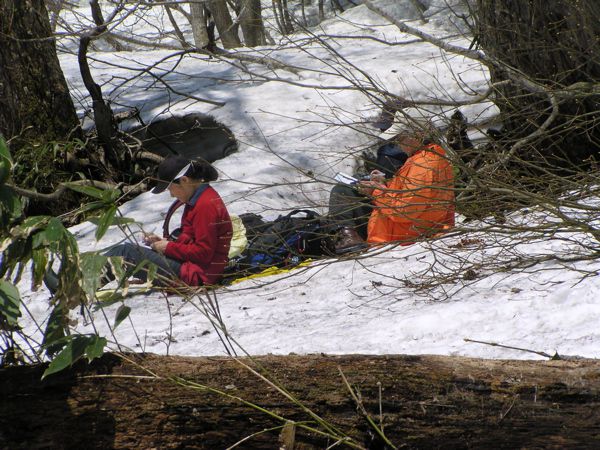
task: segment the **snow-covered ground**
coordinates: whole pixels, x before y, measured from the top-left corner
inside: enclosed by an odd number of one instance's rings
[[[114,105],[138,106],[147,121],[159,114],[209,113],[230,127],[240,142],[240,152],[215,164],[222,178],[214,184],[233,214],[252,211],[269,218],[297,206],[312,207],[324,212],[332,175],[338,170],[352,173],[353,155],[377,135],[366,123],[379,112],[367,95],[351,86],[353,77],[372,89],[379,88],[417,100],[432,99],[461,100],[486,89],[487,72],[476,63],[415,40],[361,5],[311,31],[338,36],[327,40],[335,54],[310,41],[302,47],[290,45],[261,49],[271,57],[305,69],[298,74],[247,63],[254,74],[250,77],[233,64],[198,57],[170,58],[153,70],[178,91],[225,103],[222,108],[176,95],[147,75],[118,86],[131,72],[126,68],[148,65],[174,52],[165,50],[96,54],[93,73]],[[372,251],[356,260],[325,260],[286,274],[250,280],[216,290],[211,297],[238,353],[263,354],[313,353],[418,354],[462,355],[489,358],[537,358],[531,353],[466,342],[465,338],[533,349],[543,352],[596,357],[600,354],[600,290],[597,273],[600,262],[577,263],[580,271],[568,270],[557,261],[547,260],[525,270],[490,274],[443,284],[426,291],[417,291],[410,285],[430,282],[423,270],[432,266],[441,273],[461,255],[474,262],[495,251],[488,243],[489,236],[472,236],[471,242],[450,235],[431,243]],[[124,300],[132,309],[130,317],[111,334],[108,324],[113,322],[117,304],[94,313],[94,325],[115,345],[156,353],[186,355],[221,355],[227,350],[206,314],[207,295],[185,299],[153,293]],[[171,201],[167,192],[156,196],[147,192],[123,206],[121,212],[143,224],[144,231],[159,231],[164,213]],[[88,223],[73,227],[82,251],[100,249],[123,238],[119,229],[111,229],[99,243],[94,240],[94,226]],[[21,286],[23,297],[34,317],[42,321],[49,311],[47,291],[27,292],[25,281]],[[85,92],[74,56],[63,56],[61,61],[67,78],[78,99]],[[487,122],[495,114],[489,104],[460,107],[470,121]],[[562,253],[569,243],[550,239],[520,250],[530,253]],[[412,23],[427,32],[439,36],[448,34],[446,16],[438,15],[427,24]],[[386,45],[372,39],[341,38],[359,35],[383,38],[398,45]],[[91,325],[75,314],[80,332],[91,331]],[[342,57],[355,67],[350,71],[340,71]],[[25,318],[20,322],[31,332],[34,327],[32,320]],[[456,39],[453,43],[468,47],[469,41]],[[298,33],[293,40],[309,37]]]

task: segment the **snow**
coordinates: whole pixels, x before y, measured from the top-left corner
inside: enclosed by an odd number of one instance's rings
[[[600,350],[598,261],[567,263],[549,257],[531,267],[498,272],[493,264],[477,270],[475,279],[464,278],[446,283],[432,283],[463,257],[472,264],[509,257],[511,253],[561,255],[579,252],[581,242],[598,245],[589,235],[568,233],[517,246],[505,253],[498,244],[508,238],[488,233],[477,233],[477,225],[464,224],[473,230],[469,235],[450,235],[427,243],[371,250],[357,259],[323,260],[287,273],[242,282],[185,298],[154,293],[135,295],[125,300],[132,313],[114,332],[110,330],[119,303],[91,314],[95,328],[111,342],[110,347],[172,355],[275,354],[297,353],[358,354],[430,354],[529,359],[541,356],[510,349],[466,342],[465,338],[559,354],[597,357]],[[93,73],[115,109],[138,106],[146,122],[161,114],[209,113],[231,128],[240,143],[240,152],[215,163],[222,177],[214,185],[232,213],[255,212],[269,218],[296,207],[310,207],[325,213],[331,178],[338,170],[352,174],[353,156],[378,134],[366,124],[379,112],[371,99],[384,90],[414,99],[467,100],[486,90],[488,72],[475,62],[447,53],[403,33],[361,5],[311,30],[316,36],[367,34],[398,43],[392,46],[365,39],[328,39],[334,54],[313,42],[300,46],[289,45],[259,48],[255,51],[304,69],[298,75],[249,63],[252,75],[244,74],[239,64],[200,57],[170,58],[167,50],[94,54]],[[124,216],[136,218],[138,230],[159,232],[164,215],[171,201],[168,194],[145,193],[119,208]],[[94,240],[94,226],[87,223],[72,228],[82,251],[99,250],[126,237],[114,226],[99,243]],[[153,72],[164,77],[175,90],[226,104],[222,108],[181,97],[147,75],[122,83],[134,68],[166,58]],[[89,105],[74,56],[64,55],[60,62],[82,113]],[[27,279],[20,286],[25,303],[39,324],[49,312],[47,291],[29,292]],[[484,124],[493,120],[495,112],[489,103],[460,107],[471,122]],[[412,23],[437,37],[448,35],[449,16],[438,12],[428,24]],[[414,119],[433,118],[439,126],[453,110],[446,108],[408,111]],[[544,213],[529,212],[514,214],[514,223],[550,220]],[[93,332],[91,320],[73,312],[78,332]],[[28,332],[39,335],[32,317],[20,320]],[[350,71],[340,69],[342,56],[356,68]],[[352,79],[360,81],[366,91],[350,89]],[[430,11],[437,11],[444,2],[432,1]],[[469,41],[454,38],[452,43],[469,47]],[[290,36],[299,42],[310,33]],[[230,340],[223,339],[225,327]]]

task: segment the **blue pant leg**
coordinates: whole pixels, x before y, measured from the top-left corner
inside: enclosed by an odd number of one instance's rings
[[[111,248],[105,253],[105,256],[120,256],[128,263],[135,266],[144,261],[148,261],[156,265],[157,269],[157,274],[168,279],[179,278],[181,263],[172,259],[168,258],[149,248],[129,243],[124,243]],[[143,268],[132,275],[144,281],[147,281],[147,269]]]

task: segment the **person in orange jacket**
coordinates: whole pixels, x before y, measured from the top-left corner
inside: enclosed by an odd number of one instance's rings
[[[386,182],[382,173],[373,171],[369,181],[360,181],[356,186],[357,196],[362,195],[370,199],[371,212],[368,218],[367,239],[368,244],[378,244],[390,242],[399,242],[406,245],[413,243],[421,237],[431,236],[454,226],[454,181],[453,168],[442,147],[436,144],[427,142],[421,135],[400,134],[396,139],[397,144],[409,155],[408,160],[396,173],[391,180]],[[338,233],[339,240],[336,246],[336,253],[341,254],[367,247],[355,228],[361,225],[356,219],[353,226],[344,226]]]

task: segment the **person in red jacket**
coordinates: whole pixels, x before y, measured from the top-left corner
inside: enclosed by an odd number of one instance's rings
[[[228,262],[228,255],[232,233],[232,223],[225,205],[217,192],[208,183],[217,179],[217,172],[209,163],[192,161],[180,156],[172,156],[165,159],[158,167],[158,182],[152,191],[156,194],[168,189],[171,195],[185,205],[177,238],[173,239],[158,236],[154,234],[145,234],[143,242],[149,247],[140,246],[130,243],[124,243],[110,249],[105,256],[122,256],[124,261],[134,266],[143,261],[149,261],[156,265],[159,284],[166,284],[175,276],[188,285],[194,286],[215,284],[220,280]],[[147,277],[147,270],[139,270],[132,275],[144,281]]]
[[[406,162],[394,175],[390,180],[385,180],[382,173],[372,172],[370,181],[362,181],[356,186],[357,198],[361,195],[370,200],[369,213],[356,216],[361,220],[354,219],[353,224],[346,224],[339,232],[339,240],[336,246],[336,253],[342,254],[367,247],[360,235],[356,232],[356,228],[367,223],[367,243],[374,244],[393,242],[410,244],[422,237],[432,236],[454,225],[454,178],[452,165],[448,159],[443,148],[436,144],[429,142],[421,135],[403,134],[397,137],[398,144],[409,156]]]
[[[218,178],[217,170],[206,162],[192,161],[180,156],[171,156],[162,161],[158,168],[158,183],[151,192],[160,193],[168,189],[171,195],[185,205],[177,238],[160,237],[154,234],[144,234],[143,245],[127,242],[110,248],[104,254],[109,257],[122,257],[127,269],[132,269],[141,266],[130,274],[141,281],[147,281],[149,265],[144,263],[152,263],[156,268],[157,276],[153,283],[161,286],[176,284],[181,281],[190,286],[211,285],[219,282],[228,263],[228,256],[232,232],[232,223],[227,210],[220,196],[208,183]],[[53,293],[57,292],[59,279],[51,268],[45,274],[44,281],[49,290]],[[100,282],[101,286],[116,278],[108,263]]]

